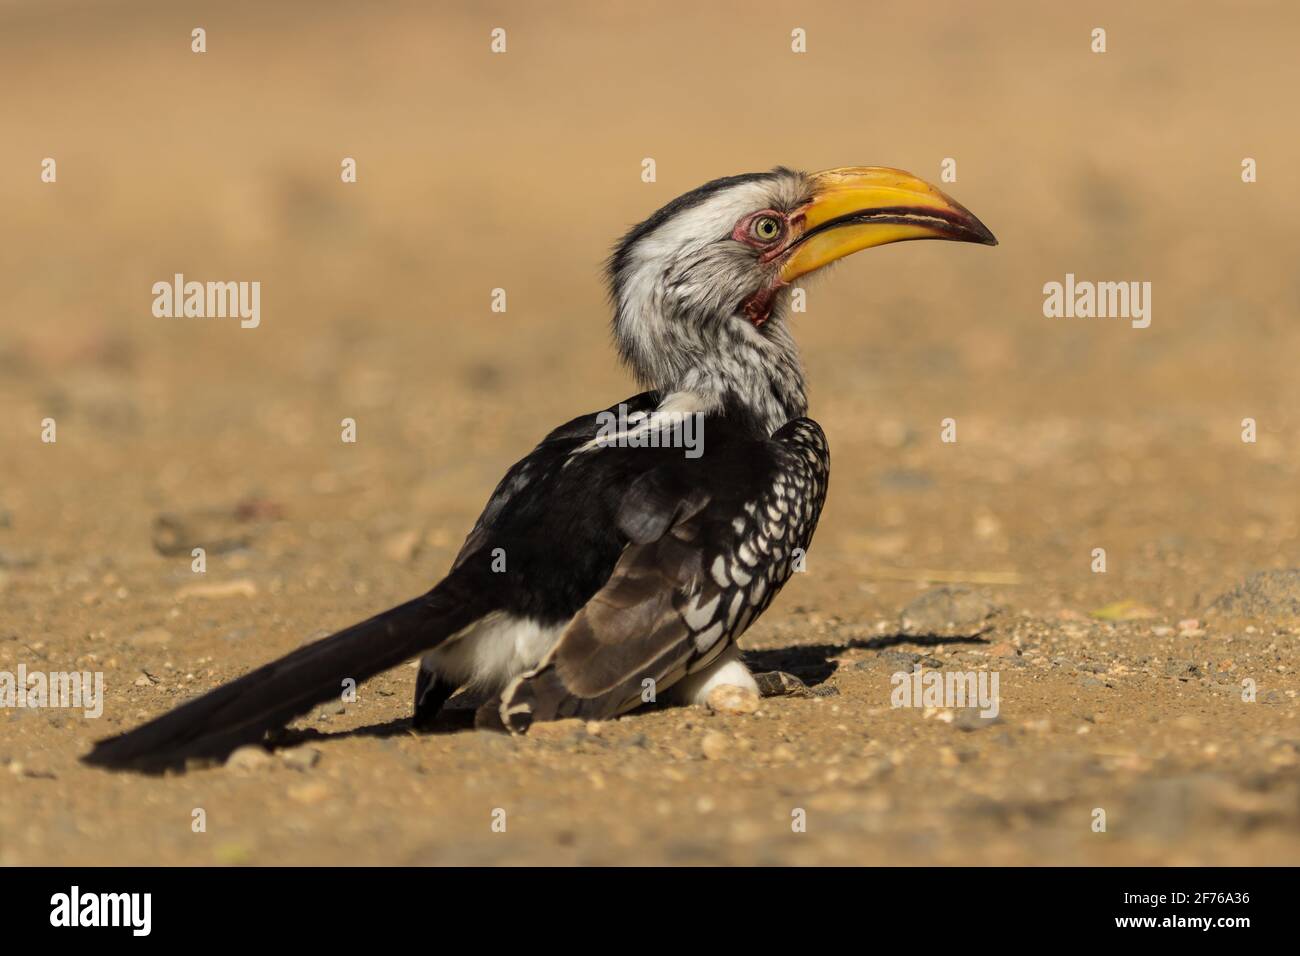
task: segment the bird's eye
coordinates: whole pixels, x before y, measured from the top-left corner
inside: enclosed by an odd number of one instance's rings
[[[751,233],[754,238],[762,242],[770,242],[779,237],[782,231],[782,224],[777,218],[770,216],[758,216],[751,225]]]

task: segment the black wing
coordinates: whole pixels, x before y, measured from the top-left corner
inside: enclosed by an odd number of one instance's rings
[[[528,455],[511,466],[496,487],[453,562],[453,570],[469,556],[481,551],[491,539],[492,532],[498,529],[511,504],[517,501],[518,496],[549,471],[561,469],[576,450],[587,443],[597,434],[600,415],[618,414],[620,407],[630,415],[649,413],[659,401],[656,392],[643,392],[605,410],[580,416],[551,431]]]
[[[647,686],[661,693],[683,676],[709,664],[765,610],[807,551],[825,498],[829,460],[824,434],[814,421],[799,418],[780,429],[769,441],[732,441],[699,460],[666,461],[627,486],[615,523],[629,542],[606,583],[573,618],[553,651],[537,668],[515,679],[502,695],[497,709],[502,723],[518,732],[534,721],[574,716],[598,719],[615,715],[641,704]]]

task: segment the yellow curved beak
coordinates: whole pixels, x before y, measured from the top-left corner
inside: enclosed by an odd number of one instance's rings
[[[855,252],[882,244],[917,239],[940,239],[996,245],[996,238],[975,216],[937,188],[901,170],[882,167],[842,167],[815,174],[813,199],[793,217],[794,239],[786,246],[780,277],[784,284]]]

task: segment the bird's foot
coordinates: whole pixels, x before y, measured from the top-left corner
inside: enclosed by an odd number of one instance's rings
[[[670,700],[685,704],[704,704],[713,688],[723,685],[738,686],[759,695],[760,690],[754,678],[740,659],[740,649],[734,644],[723,651],[713,663],[683,678],[668,691]]]

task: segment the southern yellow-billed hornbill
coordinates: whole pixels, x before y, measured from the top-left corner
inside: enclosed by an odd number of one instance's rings
[[[736,640],[772,600],[813,535],[828,485],[828,451],[824,433],[806,414],[804,376],[787,321],[790,282],[854,251],[900,240],[936,238],[995,245],[994,237],[974,216],[939,190],[899,170],[854,166],[811,175],[786,169],[717,179],[673,201],[627,233],[609,261],[614,335],[623,358],[649,390],[601,412],[582,416],[556,429],[502,478],[446,577],[424,595],[293,652],[128,733],[99,742],[85,760],[105,766],[159,769],[193,758],[220,757],[339,693],[346,678],[358,682],[423,653],[415,700],[415,725],[427,725],[457,688],[472,687],[488,696],[477,723],[522,733],[533,721],[572,716],[606,718],[637,707],[647,686],[678,700],[698,701],[720,683],[755,686],[739,657]],[[692,450],[679,447],[688,422],[700,425]]]

